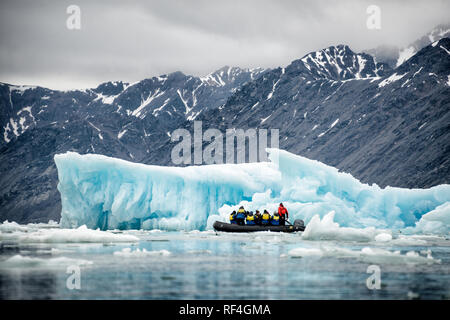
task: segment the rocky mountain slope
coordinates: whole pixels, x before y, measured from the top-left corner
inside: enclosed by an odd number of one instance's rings
[[[450,111],[450,38],[444,38],[421,50],[398,68],[391,70],[384,65],[374,65],[370,59],[365,64],[365,69],[369,64],[371,72],[363,73],[359,71],[347,72],[335,61],[340,61],[343,54],[328,56],[329,48],[309,55],[292,63],[284,69],[279,68],[266,73],[256,81],[247,83],[235,95],[231,96],[224,107],[204,113],[197,118],[210,126],[219,128],[223,131],[227,128],[280,128],[280,147],[294,153],[324,162],[352,174],[363,182],[402,187],[427,187],[450,182]],[[361,57],[347,48],[348,54],[346,60],[349,67]],[[186,127],[192,130],[192,124],[186,122]]]

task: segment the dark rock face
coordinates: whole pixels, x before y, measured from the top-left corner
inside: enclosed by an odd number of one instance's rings
[[[230,128],[278,128],[280,132],[280,147],[289,151],[312,159],[316,159],[350,173],[364,182],[403,187],[426,187],[449,182],[450,122],[450,91],[448,74],[450,69],[450,39],[446,38],[423,49],[395,70],[385,64],[376,62],[371,55],[354,53],[348,46],[340,45],[309,54],[286,67],[272,70],[247,70],[225,67],[203,78],[188,76],[178,72],[148,79],[132,84],[117,82],[104,83],[94,89],[62,92],[41,88],[20,87],[4,84],[0,84],[0,130],[0,218],[24,222],[59,220],[61,207],[57,186],[57,174],[53,159],[54,154],[69,151],[84,153],[96,153],[148,164],[171,165],[171,150],[176,143],[171,141],[170,135],[176,128],[185,128],[192,133],[195,119],[203,121],[203,129],[216,128],[224,132]]]

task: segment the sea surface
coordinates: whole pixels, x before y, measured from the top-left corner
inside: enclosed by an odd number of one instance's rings
[[[41,224],[3,228],[0,234],[0,299],[295,299],[450,299],[450,239],[442,236],[412,236],[394,237],[393,241],[371,242],[328,240],[303,240],[301,233],[291,234],[264,232],[241,234],[222,233],[211,231],[150,231],[138,230],[99,232],[114,236],[111,238],[78,238],[70,230],[66,232],[56,224]],[[132,236],[135,240],[127,242],[119,236]]]

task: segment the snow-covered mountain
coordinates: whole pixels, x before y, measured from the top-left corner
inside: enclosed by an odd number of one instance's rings
[[[6,84],[0,84],[0,199],[1,218],[23,222],[57,220],[61,211],[59,194],[56,188],[58,179],[53,154],[74,151],[80,153],[96,153],[142,163],[165,165],[171,164],[170,153],[174,145],[170,138],[172,131],[180,127],[193,131],[193,120],[203,120],[203,128],[217,128],[224,132],[229,128],[280,128],[280,147],[294,153],[318,160],[348,172],[364,182],[376,183],[382,186],[425,187],[449,182],[450,104],[449,100],[450,40],[445,38],[424,48],[394,70],[365,53],[355,53],[346,45],[333,46],[308,54],[285,67],[271,70],[224,67],[204,77],[192,77],[179,72],[146,79],[132,84],[121,82],[107,82],[93,89],[69,91],[59,91],[38,87],[17,86]]]
[[[17,86],[0,83],[1,105],[3,111],[0,115],[0,122],[3,138],[0,144],[6,144],[18,137],[31,127],[39,127],[64,121],[73,120],[74,114],[87,119],[95,114],[95,110],[102,108],[107,112],[112,111],[120,117],[121,121],[127,124],[137,118],[143,120],[149,116],[152,122],[157,118],[167,122],[177,123],[181,120],[193,120],[200,112],[223,105],[228,97],[232,94],[244,83],[254,79],[267,70],[259,68],[255,69],[244,69],[226,66],[204,77],[197,77],[185,75],[181,72],[177,72],[147,79],[131,84],[119,81],[103,83],[96,88],[92,89],[68,91],[59,91],[33,86]],[[117,136],[123,136],[125,130],[124,126],[116,127],[116,132],[110,131]],[[99,130],[97,126],[91,123],[92,127]],[[64,112],[59,111],[64,106]]]
[[[390,72],[389,66],[382,63],[376,63],[373,57],[364,53],[355,53],[346,45],[338,45],[329,47],[319,51],[310,53],[300,59],[293,62],[289,67],[291,69],[296,68],[304,74],[315,80],[323,79],[336,80],[340,80],[359,79],[373,77],[382,76]]]

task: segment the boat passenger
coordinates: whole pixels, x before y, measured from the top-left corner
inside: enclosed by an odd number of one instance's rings
[[[255,213],[255,224],[257,225],[261,225],[261,214],[259,210],[256,210]]]
[[[269,225],[271,220],[271,218],[270,213],[266,210],[264,210],[264,211],[261,218],[261,224],[264,225]]]
[[[237,224],[237,222],[235,218],[236,214],[236,211],[233,211],[230,215],[229,220],[230,218],[230,223],[233,224]]]
[[[280,225],[280,214],[279,216],[278,212],[274,212],[274,213],[271,220],[271,225]]]
[[[250,211],[247,216],[246,219],[246,224],[249,225],[255,225],[255,217],[252,211]]]
[[[245,225],[246,212],[243,206],[241,206],[237,212],[235,219],[238,225]]]

